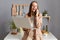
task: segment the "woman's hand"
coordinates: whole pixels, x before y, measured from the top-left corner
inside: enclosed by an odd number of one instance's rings
[[[37,18],[39,14],[39,10],[37,8],[36,13]]]

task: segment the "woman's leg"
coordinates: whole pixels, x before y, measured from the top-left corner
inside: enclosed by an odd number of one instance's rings
[[[33,38],[33,30],[29,30],[29,34],[28,35],[27,40],[32,40]]]
[[[33,38],[34,36],[33,40],[40,40],[38,29],[34,29],[34,35]]]
[[[40,40],[43,40],[41,29],[38,29],[38,30],[39,35],[38,33]]]
[[[42,34],[40,29],[38,28],[36,29],[34,29],[34,34],[33,38],[34,36],[33,40],[44,40],[42,38]]]
[[[24,35],[22,39],[23,40],[27,40],[27,38],[29,33],[29,29],[25,29],[24,31]]]

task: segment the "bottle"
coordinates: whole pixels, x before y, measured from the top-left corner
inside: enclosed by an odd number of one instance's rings
[[[45,30],[45,27],[43,25],[43,30]]]
[[[48,32],[48,25],[46,25],[46,32]]]
[[[46,31],[45,28],[45,26],[43,26],[42,31],[43,35]]]

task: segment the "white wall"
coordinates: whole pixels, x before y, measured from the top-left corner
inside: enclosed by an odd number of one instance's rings
[[[60,30],[59,32],[60,28],[60,14],[59,16],[60,12],[60,0],[49,0],[51,1],[48,0],[47,4],[48,2],[48,8],[49,14],[51,17],[51,25],[50,23],[51,27],[50,25],[50,31],[60,40],[60,36],[59,38],[60,34]]]
[[[60,29],[59,31],[60,27],[60,24],[59,26],[60,22],[60,15],[59,17],[60,11],[60,0],[37,0],[39,5],[40,12],[44,11],[42,10],[44,9],[48,10],[48,12],[51,17],[51,22],[49,24],[49,31],[50,31],[58,38],[60,38],[59,35],[60,37]],[[22,4],[26,3],[31,4],[29,3],[33,0],[0,0],[0,35],[2,35],[7,32],[9,32],[9,25],[7,24],[10,20],[11,22],[11,9],[12,3],[18,4]]]

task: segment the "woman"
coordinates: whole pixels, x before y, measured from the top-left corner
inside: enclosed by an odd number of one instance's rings
[[[32,1],[30,5],[29,11],[26,15],[26,16],[24,17],[29,18],[31,25],[31,29],[27,32],[30,32],[26,35],[28,35],[27,40],[42,40],[42,35],[41,31],[42,21],[42,15],[43,14],[39,13],[38,4],[36,1]]]

